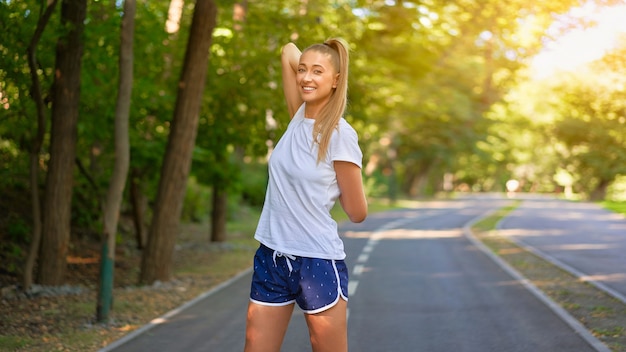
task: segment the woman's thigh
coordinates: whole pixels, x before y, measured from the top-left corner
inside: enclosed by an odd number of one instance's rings
[[[333,307],[315,314],[305,314],[305,318],[309,329],[312,347],[314,352],[345,352],[348,350],[347,333],[347,301],[340,299]]]
[[[282,306],[270,306],[262,305],[250,302],[248,308],[246,330],[246,335],[245,352],[266,351],[279,351],[283,341],[294,307],[293,303]]]

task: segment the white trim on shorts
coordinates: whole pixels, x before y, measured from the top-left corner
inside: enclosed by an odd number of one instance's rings
[[[265,306],[271,306],[276,307],[285,306],[291,304],[296,303],[296,299],[292,300],[289,301],[276,303],[266,302],[255,300],[251,298],[249,298],[250,302],[260,305]]]

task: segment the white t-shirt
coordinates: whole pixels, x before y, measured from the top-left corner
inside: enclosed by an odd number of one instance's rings
[[[344,118],[340,119],[337,130],[333,132],[325,159],[317,163],[318,144],[313,142],[313,128],[315,120],[304,117],[304,103],[295,114],[271,155],[268,166],[269,172],[269,180],[263,210],[255,234],[255,239],[272,249],[287,254],[308,257],[340,260],[345,258],[343,242],[338,234],[336,221],[332,219],[330,212],[340,194],[333,161],[349,161],[362,168],[362,153],[359,147],[357,133]]]

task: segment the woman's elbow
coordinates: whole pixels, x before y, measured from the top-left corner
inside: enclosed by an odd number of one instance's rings
[[[293,60],[299,60],[300,52],[298,48],[295,44],[290,42],[283,46],[281,50],[281,59],[288,63],[292,63]]]
[[[292,50],[296,49],[297,51],[297,47],[294,43],[290,42],[289,42],[284,45],[283,46],[281,50],[284,55],[287,51],[287,53],[291,50]]]
[[[354,211],[349,214],[348,215],[349,220],[354,223],[359,223],[363,222],[366,218],[368,214],[367,207],[364,208],[366,209],[361,209],[357,211]]]

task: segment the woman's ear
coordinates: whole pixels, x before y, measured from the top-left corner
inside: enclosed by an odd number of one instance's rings
[[[337,73],[335,76],[333,84],[333,86],[331,87],[336,88],[337,88],[338,81],[340,74],[341,73]]]

